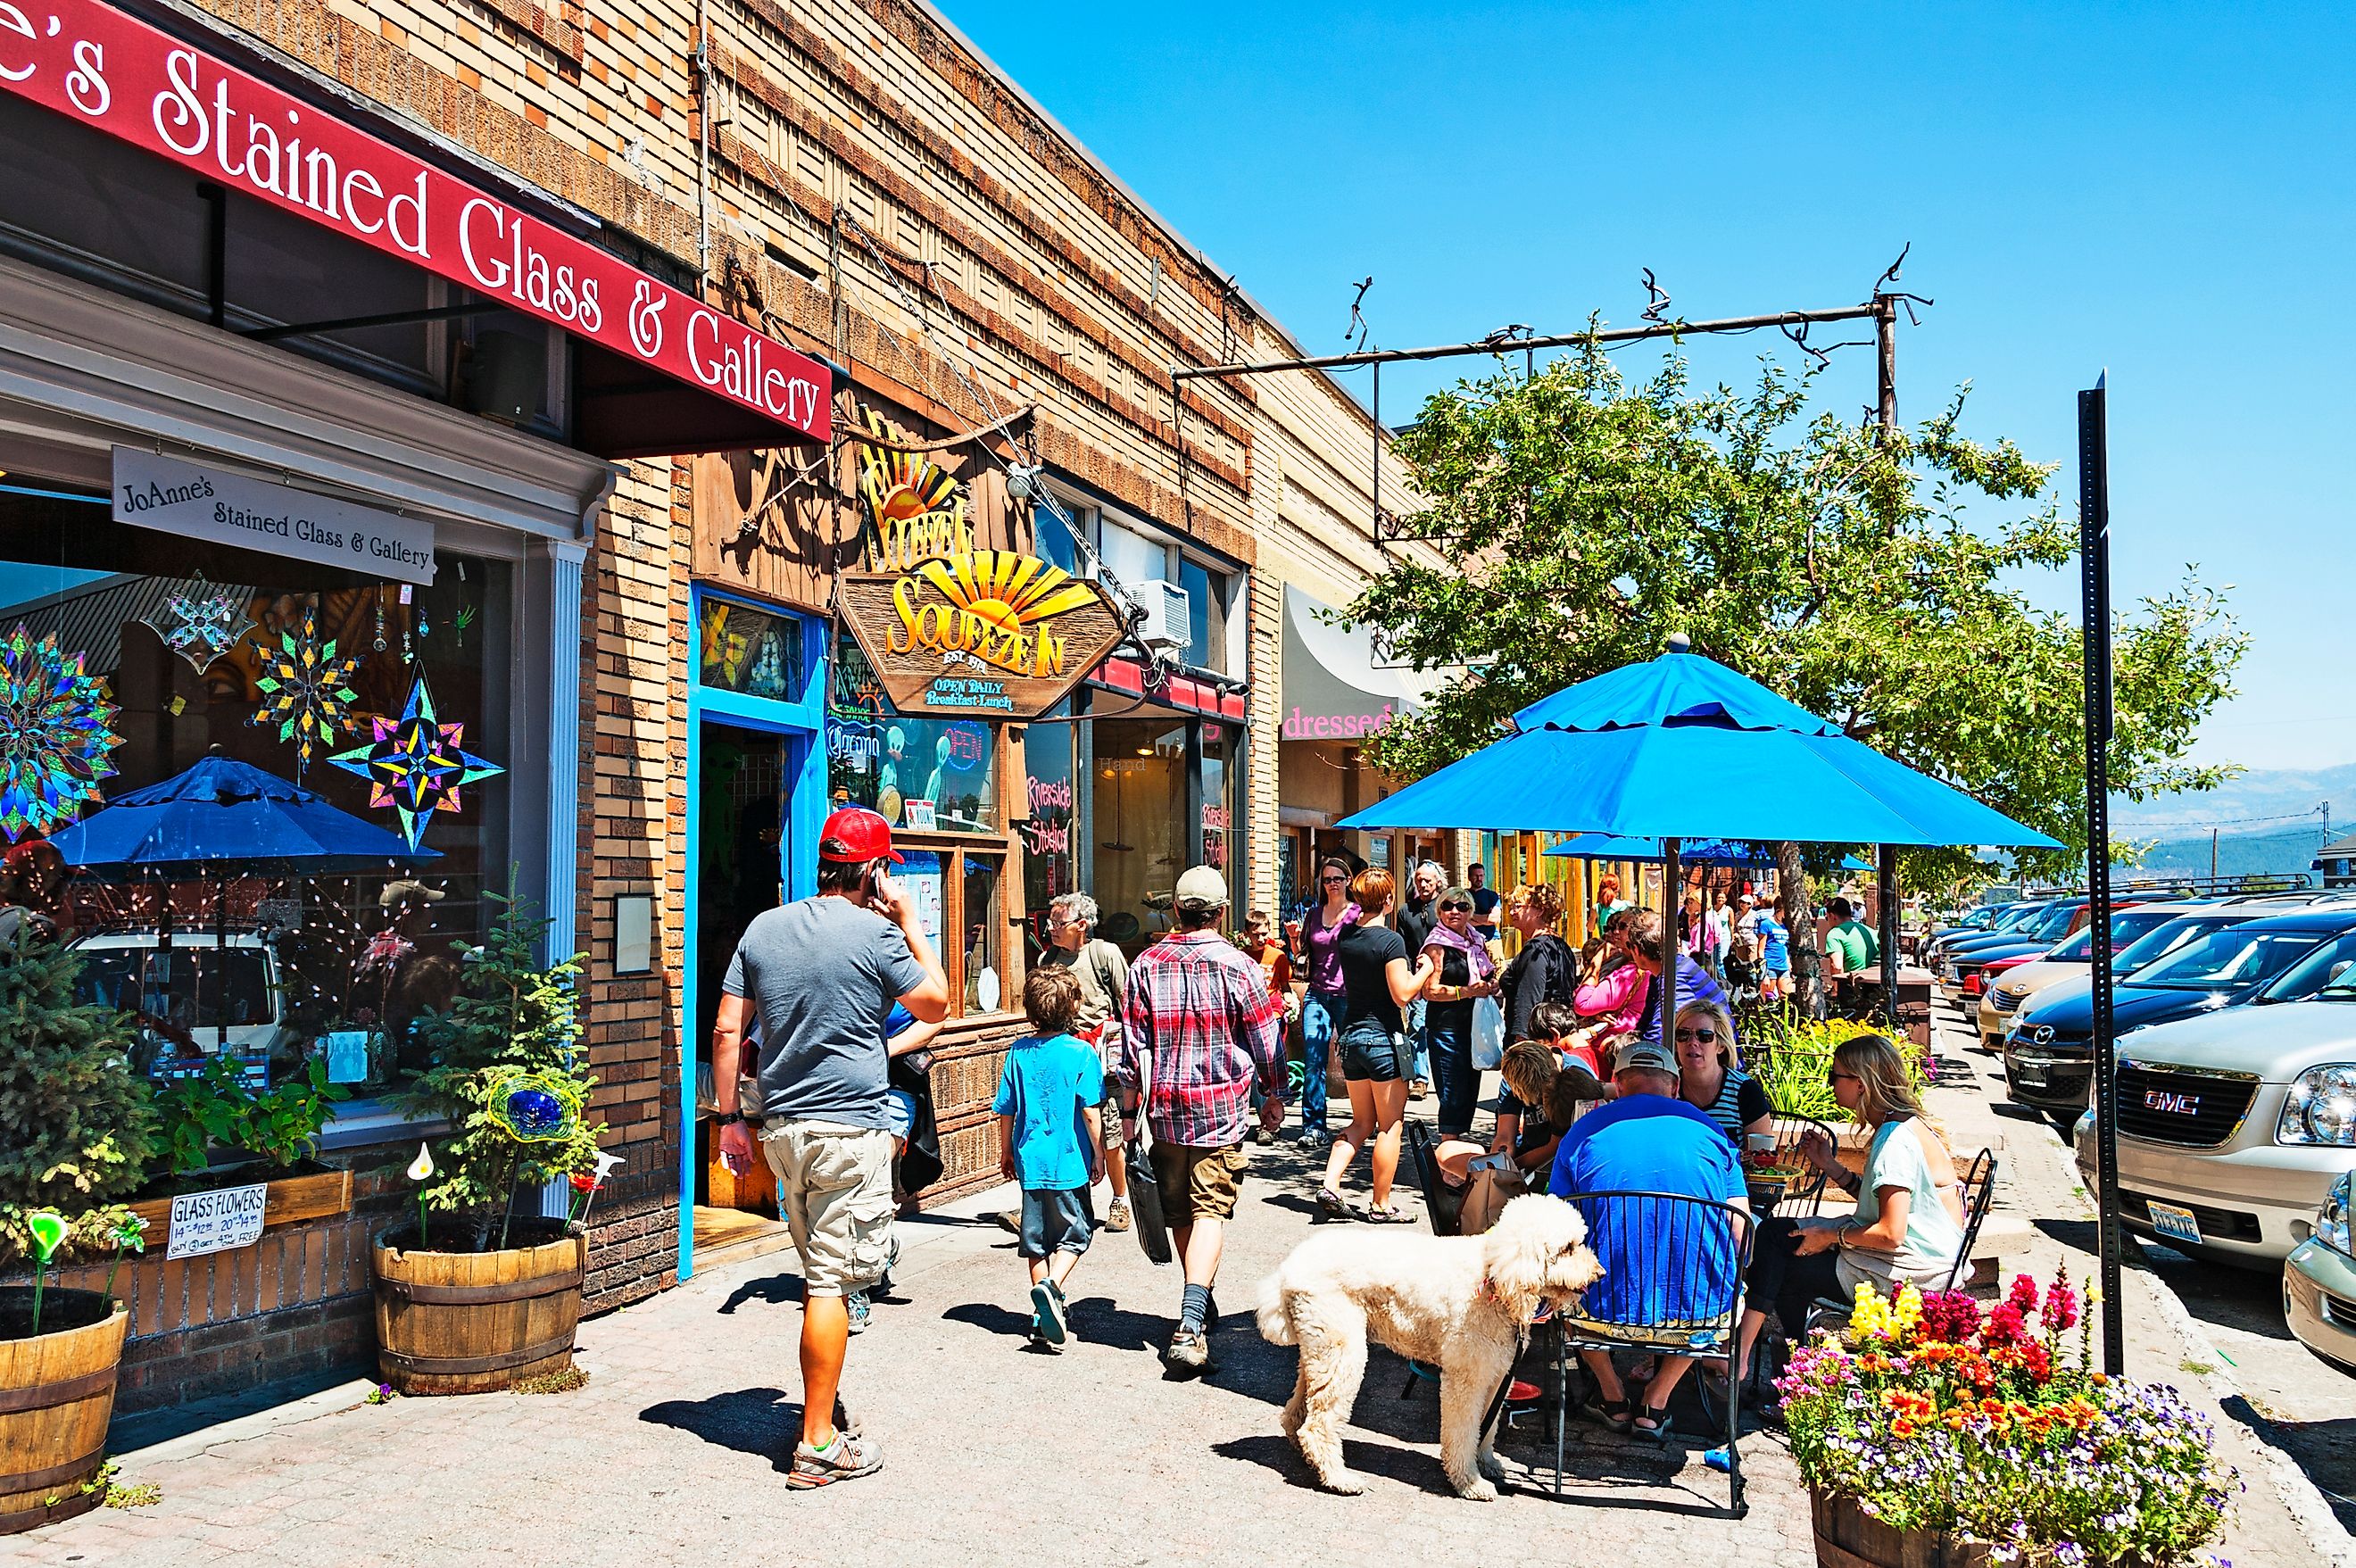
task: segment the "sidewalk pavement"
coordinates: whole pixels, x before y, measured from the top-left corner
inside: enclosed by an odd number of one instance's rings
[[[123,1481],[161,1487],[157,1507],[96,1512],[31,1536],[0,1539],[0,1563],[184,1568],[235,1556],[286,1568],[556,1563],[576,1567],[768,1561],[854,1564],[1358,1563],[1387,1553],[1447,1563],[1612,1563],[1617,1568],[1808,1568],[1814,1562],[1805,1498],[1781,1444],[1762,1434],[1743,1442],[1752,1509],[1743,1521],[1722,1519],[1727,1477],[1702,1464],[1703,1439],[1663,1452],[1576,1425],[1568,1466],[1577,1501],[1546,1497],[1536,1424],[1499,1447],[1524,1487],[1489,1504],[1462,1500],[1447,1490],[1437,1460],[1437,1402],[1427,1385],[1402,1402],[1403,1363],[1374,1351],[1346,1452],[1369,1489],[1355,1498],[1320,1493],[1277,1424],[1297,1353],[1261,1342],[1250,1318],[1259,1280],[1312,1226],[1314,1177],[1289,1144],[1258,1149],[1221,1277],[1215,1374],[1205,1382],[1165,1380],[1159,1360],[1181,1293],[1177,1270],[1151,1268],[1130,1235],[1102,1235],[1073,1280],[1075,1342],[1059,1358],[1026,1350],[1027,1276],[991,1213],[1010,1204],[1006,1188],[908,1224],[896,1293],[852,1346],[845,1397],[888,1457],[882,1473],[814,1492],[788,1492],[778,1470],[798,1428],[798,1284],[790,1251],[720,1268],[656,1299],[583,1325],[580,1359],[592,1378],[573,1393],[357,1402],[359,1390],[122,1455]],[[1681,1403],[1680,1425],[1699,1428],[1699,1413]]]

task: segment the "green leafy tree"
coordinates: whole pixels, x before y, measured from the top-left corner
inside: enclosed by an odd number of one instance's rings
[[[502,908],[483,944],[455,943],[465,978],[450,1011],[428,1015],[422,1026],[433,1063],[395,1102],[407,1114],[444,1119],[452,1131],[432,1149],[433,1173],[420,1195],[424,1208],[457,1216],[453,1234],[435,1225],[427,1240],[444,1249],[462,1238],[475,1250],[508,1244],[518,1189],[591,1168],[597,1155],[596,1130],[582,1114],[595,1079],[582,1071],[578,1007],[579,955],[547,965],[536,958],[551,922],[530,913],[511,891],[508,896],[489,895]],[[551,1093],[563,1108],[562,1131],[547,1138],[519,1139],[503,1108],[519,1086]]]
[[[2073,560],[2076,529],[2061,519],[2051,475],[2008,440],[1986,446],[1962,435],[1963,393],[1921,427],[1890,435],[1810,410],[1814,376],[1765,366],[1753,390],[1697,389],[1681,361],[1632,385],[1599,349],[1562,358],[1532,379],[1506,370],[1434,396],[1396,446],[1427,506],[1408,521],[1442,559],[1398,561],[1344,612],[1419,667],[1469,666],[1473,676],[1439,691],[1423,713],[1391,725],[1371,747],[1381,766],[1415,778],[1487,744],[1519,707],[1573,682],[1662,652],[1671,631],[1902,762],[1960,788],[2070,847],[2020,856],[2025,873],[2062,875],[2083,865],[2081,635],[2072,618],[2035,609],[2019,584]],[[2213,786],[2237,770],[2185,762],[2200,722],[2227,695],[2246,639],[2190,567],[2179,586],[2115,618],[2113,788],[2132,799]],[[1901,875],[1910,886],[1946,885],[1976,874],[1968,849],[1910,851]]]
[[[128,1015],[75,999],[83,961],[30,921],[0,953],[0,1268],[12,1265],[33,1252],[27,1218],[33,1210],[54,1209],[71,1222],[68,1248],[94,1251],[111,1243],[111,1233],[129,1220],[128,1211],[116,1201],[141,1185],[152,1149],[153,1117],[148,1087],[128,1066],[134,1036]]]

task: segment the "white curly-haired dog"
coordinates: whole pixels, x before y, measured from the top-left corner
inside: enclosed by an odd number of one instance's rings
[[[1257,1309],[1258,1327],[1266,1340],[1300,1346],[1299,1380],[1280,1420],[1328,1491],[1357,1495],[1365,1487],[1344,1464],[1342,1438],[1364,1375],[1368,1340],[1440,1369],[1440,1463],[1459,1496],[1485,1502],[1498,1496],[1493,1482],[1503,1476],[1483,1418],[1515,1359],[1522,1331],[1542,1302],[1563,1311],[1602,1274],[1578,1209],[1561,1199],[1535,1193],[1512,1199],[1493,1229],[1480,1237],[1451,1238],[1357,1229],[1328,1230],[1302,1242],[1262,1284]]]

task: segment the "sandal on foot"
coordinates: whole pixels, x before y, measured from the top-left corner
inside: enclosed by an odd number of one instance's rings
[[[1331,1187],[1320,1187],[1315,1200],[1321,1212],[1331,1218],[1348,1218],[1350,1214],[1349,1207],[1338,1192]]]
[[[1639,1412],[1628,1430],[1633,1436],[1655,1444],[1665,1445],[1672,1436],[1674,1429],[1673,1418],[1666,1407],[1653,1407],[1646,1405]],[[1647,1421],[1655,1423],[1649,1426],[1637,1423]]]
[[[1605,1427],[1615,1434],[1624,1435],[1631,1431],[1634,1407],[1631,1401],[1624,1399],[1615,1401],[1606,1400],[1590,1391],[1576,1408],[1577,1413]]]
[[[1357,1211],[1357,1218],[1367,1224],[1392,1224],[1413,1223],[1413,1217],[1392,1204],[1377,1208],[1369,1204]]]

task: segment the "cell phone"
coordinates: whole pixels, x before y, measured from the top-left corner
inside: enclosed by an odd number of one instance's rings
[[[1500,1151],[1477,1157],[1469,1163],[1467,1170],[1475,1171],[1485,1170],[1506,1171],[1512,1168],[1512,1156],[1507,1153]]]

